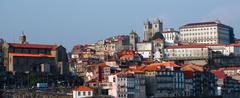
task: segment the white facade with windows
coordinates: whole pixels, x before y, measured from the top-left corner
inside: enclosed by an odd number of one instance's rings
[[[73,98],[86,98],[93,97],[93,90],[92,89],[85,86],[80,86],[80,87],[74,90],[73,91]]]
[[[176,44],[179,42],[179,32],[174,30],[174,29],[171,28],[166,31],[163,31],[162,33],[165,39],[165,45],[168,46]]]
[[[231,38],[231,34],[233,33],[233,28],[220,23],[220,21],[215,21],[211,22],[207,22],[193,23],[187,24],[181,27],[180,28],[180,38],[181,42],[186,43],[197,43],[214,44],[227,44],[232,42],[230,42]]]
[[[208,45],[209,48],[214,52],[218,52],[222,54],[224,56],[240,56],[240,44],[216,44],[214,45]]]
[[[142,43],[137,43],[137,52],[143,56],[143,58],[152,58],[153,52],[152,54],[152,50],[153,46],[151,42],[140,42]]]
[[[195,59],[203,58],[207,58],[211,57],[211,52],[208,47],[204,46],[196,46],[185,45],[181,46],[170,46],[164,49],[165,54],[164,57],[166,59],[192,59],[197,58]]]
[[[139,74],[124,72],[122,72],[114,75],[110,75],[109,77],[109,81],[112,85],[111,89],[109,89],[108,93],[110,94],[107,94],[117,98],[145,98],[146,94],[145,93],[145,82],[143,74]]]

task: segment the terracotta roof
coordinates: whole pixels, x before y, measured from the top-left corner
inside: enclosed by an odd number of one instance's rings
[[[41,44],[23,44],[13,43],[9,43],[10,48],[11,47],[24,48],[40,48],[49,49],[56,50],[58,46],[57,45],[53,45]]]
[[[9,53],[10,56],[21,57],[46,57],[53,58],[55,56],[44,54],[33,54],[19,53]]]
[[[203,65],[189,64],[185,64],[180,67],[182,67],[181,70],[184,71],[198,71],[202,72],[203,70]]]
[[[155,66],[153,65],[158,66],[163,66],[176,67],[181,67],[179,66],[173,62],[163,62],[161,63],[153,63],[149,65],[151,66]]]
[[[216,70],[212,70],[211,73],[212,73],[219,79],[224,79],[225,77],[224,73],[223,73],[220,71]]]
[[[73,90],[74,91],[93,91],[93,89],[89,87],[85,86],[79,86],[79,87]]]
[[[232,44],[228,44],[228,46],[240,46],[240,43],[234,43]]]
[[[153,63],[149,65],[145,66],[146,67],[142,69],[145,71],[156,71],[161,69],[161,66],[170,67],[181,67],[177,65],[173,62],[164,62],[162,63]]]
[[[144,71],[155,71],[160,70],[160,67],[156,65],[147,65],[144,69]]]

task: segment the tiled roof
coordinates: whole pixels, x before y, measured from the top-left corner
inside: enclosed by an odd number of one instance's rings
[[[194,23],[190,23],[183,26],[190,26],[197,25],[201,25],[214,24],[218,24],[216,22],[212,21],[208,22],[202,22]]]
[[[24,48],[40,48],[49,49],[56,50],[58,46],[57,45],[53,45],[41,44],[23,44],[13,43],[9,43],[10,48],[11,47]]]
[[[173,62],[163,62],[161,63],[153,63],[149,65],[152,66],[163,66],[176,67],[181,67],[179,66]]]
[[[200,27],[213,26],[220,24],[221,23],[218,23],[214,21],[209,21],[211,22],[203,22],[193,23],[189,23],[184,25],[180,27],[180,29],[183,28],[188,28],[191,27],[189,28],[193,27],[197,27],[195,26]]]
[[[212,70],[211,73],[212,73],[219,79],[224,79],[225,77],[224,73],[223,73],[220,71],[216,70]]]
[[[233,28],[227,25],[222,24],[219,20],[214,20],[216,21],[203,22],[193,23],[189,23],[184,25],[180,27],[180,29],[184,28],[188,28],[199,27],[203,27],[216,26],[223,26],[229,28]]]
[[[184,65],[183,64],[181,70],[184,71],[198,71],[202,72],[203,70],[203,65],[187,64]]]
[[[161,66],[170,67],[181,67],[177,65],[173,62],[164,62],[162,63],[153,63],[149,65],[148,65],[144,68],[142,69],[145,71],[156,71],[161,69]]]
[[[89,87],[85,86],[79,86],[79,87],[73,90],[74,91],[93,91],[93,89]]]
[[[19,53],[9,53],[10,56],[21,57],[46,57],[53,58],[55,56],[44,54],[33,54]]]

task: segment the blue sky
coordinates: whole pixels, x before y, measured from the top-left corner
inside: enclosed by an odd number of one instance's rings
[[[173,28],[178,29],[181,25],[192,22],[208,21],[220,19],[222,23],[232,26],[235,30],[235,35],[239,38],[240,26],[240,0],[117,0],[48,0],[0,0],[0,36],[9,42],[18,42],[18,37],[23,30],[27,36],[30,43],[61,44],[70,50],[74,44],[79,44],[94,43],[98,40],[106,38],[115,35],[124,34],[128,34],[131,30],[135,30],[143,38],[143,22],[147,19],[151,20],[152,19],[158,17],[164,22],[164,28]]]

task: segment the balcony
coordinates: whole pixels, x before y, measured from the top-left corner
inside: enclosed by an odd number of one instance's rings
[[[111,89],[112,88],[112,84],[107,82],[106,83],[102,83],[100,84],[103,89]]]

